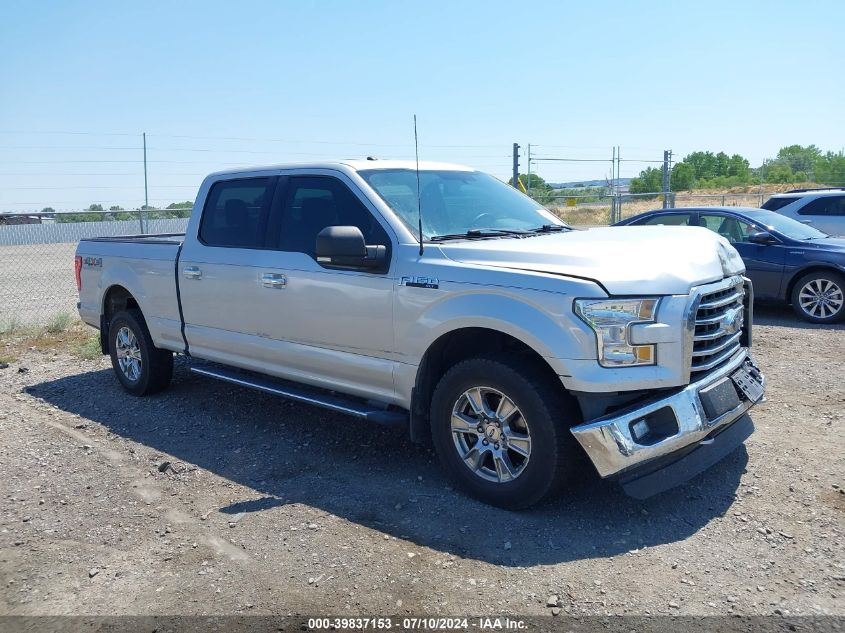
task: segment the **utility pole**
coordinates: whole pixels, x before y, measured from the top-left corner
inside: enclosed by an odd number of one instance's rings
[[[613,146],[612,151],[610,186],[611,205],[610,216],[610,224],[614,224],[616,221],[616,207],[615,184],[616,158],[616,146]]]
[[[140,211],[139,216],[140,227],[141,233],[144,233],[144,213],[148,206],[148,189],[147,166],[147,159],[146,136],[145,132],[142,133],[143,147],[144,184],[145,202],[144,209]]]
[[[616,176],[617,181],[615,187],[617,199],[616,210],[617,216],[615,222],[621,221],[622,217],[622,207],[621,184],[620,180],[621,178],[621,147],[616,145],[616,161],[617,159]]]
[[[527,176],[528,180],[527,185],[527,194],[530,198],[531,192],[531,144],[529,143],[527,147]]]
[[[519,173],[519,151],[520,147],[517,143],[513,143],[513,170],[512,183],[513,187],[519,189],[518,183]]]
[[[670,170],[671,150],[664,150],[663,157],[662,189],[663,197],[663,203],[662,208],[666,209],[670,207],[669,202],[670,180]]]

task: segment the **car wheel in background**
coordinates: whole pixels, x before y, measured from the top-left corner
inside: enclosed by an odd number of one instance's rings
[[[797,315],[803,319],[815,323],[831,323],[839,321],[845,316],[845,277],[832,271],[816,271],[808,274],[800,278],[795,284],[792,291],[791,302],[793,308]]]

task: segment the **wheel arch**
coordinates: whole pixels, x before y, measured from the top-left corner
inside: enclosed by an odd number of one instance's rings
[[[496,329],[480,326],[468,326],[454,329],[442,334],[428,346],[417,369],[415,381],[411,396],[410,419],[410,433],[412,441],[419,442],[426,441],[430,436],[430,421],[429,412],[431,400],[436,384],[446,371],[458,363],[469,358],[497,352],[506,352],[520,355],[534,363],[551,378],[557,380],[558,374],[547,358],[527,343],[513,335]]]
[[[131,292],[121,284],[114,284],[107,288],[103,295],[100,320],[101,321],[100,334],[100,340],[101,350],[104,355],[109,353],[109,326],[112,319],[115,314],[121,311],[136,308],[140,310],[140,306],[137,300]]]

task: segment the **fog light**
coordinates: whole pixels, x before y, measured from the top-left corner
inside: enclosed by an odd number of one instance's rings
[[[638,441],[647,436],[650,430],[647,422],[645,419],[641,419],[631,424],[631,431],[634,439]]]

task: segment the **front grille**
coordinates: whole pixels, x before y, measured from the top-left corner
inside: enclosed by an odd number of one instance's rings
[[[699,304],[695,316],[691,369],[693,373],[710,371],[729,360],[742,344],[746,308],[745,301],[746,292],[741,278],[737,278],[731,285],[701,294]]]

